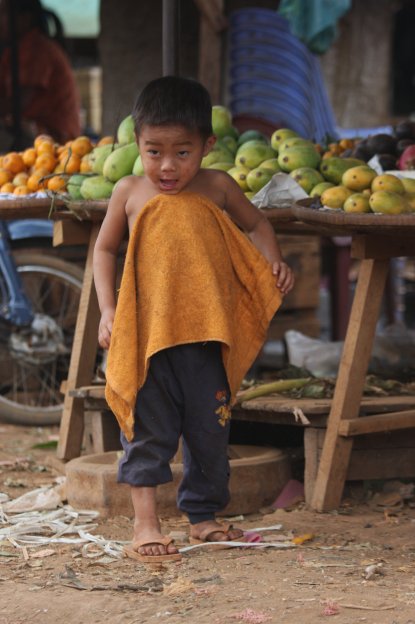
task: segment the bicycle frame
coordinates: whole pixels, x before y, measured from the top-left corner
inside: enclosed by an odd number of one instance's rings
[[[34,314],[30,302],[26,296],[11,251],[9,230],[5,222],[0,220],[0,319],[19,327],[30,326],[34,318]],[[29,231],[26,230],[26,236]]]

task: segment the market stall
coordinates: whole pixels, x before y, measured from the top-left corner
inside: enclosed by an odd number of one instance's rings
[[[313,401],[305,399],[289,400],[279,397],[269,397],[241,404],[234,413],[237,418],[267,420],[274,423],[286,424],[296,407],[301,409],[309,421],[306,426],[306,494],[309,502],[317,510],[329,510],[339,505],[348,471],[353,444],[357,436],[415,428],[415,398],[402,396],[383,399],[362,399],[362,393],[390,260],[395,257],[415,255],[415,215],[385,216],[330,213],[313,210],[307,206],[297,204],[289,211],[270,210],[265,212],[278,232],[352,235],[352,256],[361,260],[358,281],[333,400]],[[101,222],[107,205],[105,201],[73,203],[69,211],[64,203],[58,202],[51,216],[55,221],[55,244],[87,243],[88,248],[82,290],[68,378],[64,386],[65,397],[57,455],[62,461],[80,456],[84,429],[84,403],[86,399],[103,399],[103,386],[91,386],[97,346],[96,339],[99,315],[92,275],[92,253]],[[0,203],[0,219],[35,217],[45,218],[50,212],[50,200],[20,200]],[[404,466],[394,466],[390,473],[382,477],[406,477],[415,474],[414,460],[408,460]],[[316,426],[326,428],[322,452],[312,446]]]

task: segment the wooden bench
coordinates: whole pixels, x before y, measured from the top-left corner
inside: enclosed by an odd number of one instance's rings
[[[391,478],[409,478],[415,476],[415,429],[401,432],[402,428],[415,427],[415,396],[363,397],[361,403],[360,418],[344,421],[346,435],[362,435],[355,442],[351,456],[346,480],[386,479]],[[304,480],[306,501],[310,504],[325,436],[327,421],[332,401],[328,399],[294,399],[282,396],[270,396],[249,400],[233,407],[232,416],[234,420],[304,428]],[[84,435],[84,453],[100,453],[121,448],[119,437],[119,429],[115,418],[106,404],[103,385],[89,385],[68,391],[70,396],[83,402],[85,428]],[[304,414],[305,419],[298,416],[298,409]],[[388,420],[388,429],[384,426]]]

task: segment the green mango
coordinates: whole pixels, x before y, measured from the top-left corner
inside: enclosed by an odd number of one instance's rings
[[[261,164],[261,166],[254,169],[249,172],[247,176],[247,183],[249,188],[252,192],[256,193],[264,186],[270,181],[274,173],[271,169],[263,168]]]
[[[138,155],[134,163],[132,171],[132,174],[138,176],[144,176],[144,169],[142,163],[141,155]]]
[[[289,173],[301,167],[307,167],[316,169],[320,163],[321,157],[314,147],[299,145],[295,145],[280,152],[278,158],[278,162],[282,170],[283,171]]]
[[[271,147],[278,152],[281,144],[284,140],[290,137],[298,137],[299,135],[294,131],[290,129],[284,128],[279,129],[275,130],[271,137]]]
[[[256,130],[247,130],[240,134],[240,135],[238,139],[238,146],[240,146],[248,141],[254,140],[258,140],[265,143],[269,143],[269,141],[267,137],[262,133]]]
[[[135,139],[135,134],[134,121],[132,115],[130,114],[122,120],[118,127],[117,132],[117,139],[120,144],[127,144],[132,143]]]
[[[233,163],[225,162],[216,162],[206,167],[209,169],[213,169],[225,171],[228,171],[235,166]]]
[[[321,201],[323,205],[333,209],[342,209],[346,200],[354,193],[351,190],[342,185],[338,185],[327,189],[322,193],[321,197]]]
[[[90,154],[89,162],[90,162],[92,172],[101,175],[103,174],[103,169],[106,158],[110,155],[112,151],[118,147],[118,145],[106,144],[106,145],[95,147]]]
[[[241,166],[237,166],[228,170],[228,174],[237,182],[241,189],[245,192],[250,190],[247,181],[247,177],[250,171],[247,167]]]
[[[344,211],[348,213],[364,213],[371,212],[369,197],[368,197],[362,193],[355,193],[347,198],[343,206]]]
[[[232,154],[236,154],[238,147],[237,141],[236,140],[233,136],[227,135],[218,141],[218,143],[228,149]]]
[[[378,191],[373,192],[369,199],[370,208],[373,212],[378,213],[394,215],[398,215],[408,211],[408,206],[405,197],[398,193],[391,191],[378,190]]]
[[[124,177],[131,174],[136,160],[139,154],[137,143],[133,142],[126,145],[123,145],[119,147],[110,154],[105,161],[102,174],[112,182],[115,182]]]
[[[232,118],[231,113],[226,107],[218,105],[214,105],[212,108],[212,126],[213,132],[219,139],[232,133]]]
[[[261,168],[271,169],[274,173],[280,172],[282,170],[281,169],[278,163],[278,159],[276,158],[271,158],[266,160],[261,163]]]
[[[67,183],[67,191],[71,198],[75,200],[79,200],[84,199],[80,191],[81,186],[84,181],[88,176],[83,175],[79,174],[73,174],[69,179]]]
[[[337,185],[341,185],[343,174],[350,168],[361,165],[367,165],[364,161],[352,158],[331,157],[322,160],[320,166],[320,171],[325,179],[325,180]]]
[[[332,183],[328,182],[320,182],[312,189],[310,193],[309,192],[310,197],[320,197],[325,190],[334,186]]]
[[[209,153],[202,159],[201,164],[201,168],[206,168],[213,164],[217,162],[228,162],[232,164],[234,163],[234,156],[228,148],[223,145],[219,145],[215,144]]]
[[[245,143],[239,148],[235,158],[235,165],[238,166],[242,165],[248,167],[249,169],[253,169],[257,167],[265,160],[270,159],[275,157],[275,151],[267,144],[257,140],[249,141]]]
[[[108,199],[111,196],[114,184],[103,176],[98,175],[91,177],[86,177],[82,184],[80,188],[80,193],[83,199],[92,200]]]
[[[294,170],[289,174],[303,189],[308,195],[314,187],[319,183],[324,182],[324,178],[316,169],[309,167],[301,167]]]

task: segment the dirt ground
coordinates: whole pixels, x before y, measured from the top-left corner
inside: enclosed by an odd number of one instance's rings
[[[349,497],[336,513],[316,514],[300,503],[289,510],[263,509],[260,513],[235,520],[237,524],[248,530],[282,524],[281,530],[260,533],[265,540],[290,542],[291,548],[253,548],[213,551],[205,549],[194,550],[184,555],[182,561],[157,569],[106,554],[96,546],[55,542],[22,548],[16,547],[7,537],[12,515],[3,515],[0,502],[0,624],[52,623],[73,624],[94,624],[108,621],[112,624],[161,623],[174,624],[188,622],[227,624],[234,622],[299,624],[321,621],[332,615],[337,623],[415,624],[415,511],[409,498],[387,508],[384,495],[366,496],[366,502],[362,502],[363,487],[348,490]],[[46,442],[58,434],[56,428],[15,427],[0,422],[0,492],[12,499],[41,486],[50,486],[59,475],[54,450],[34,449],[34,445]],[[131,538],[131,519],[120,516],[109,519],[98,519],[98,526],[90,532],[110,540],[127,541]],[[172,531],[180,545],[186,545],[187,527],[183,519],[164,518],[162,523],[166,532]],[[290,540],[310,534],[315,536],[295,546]]]

